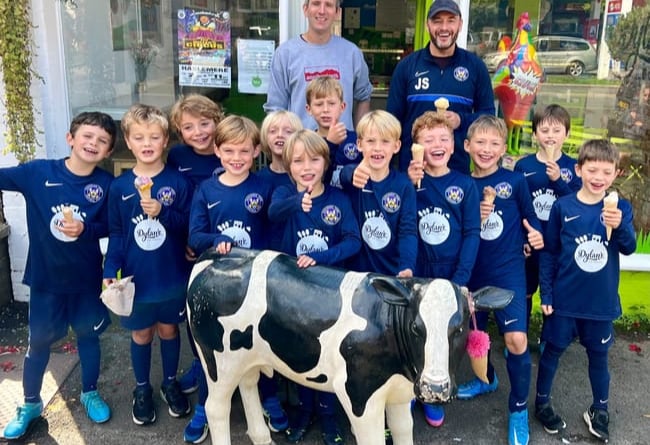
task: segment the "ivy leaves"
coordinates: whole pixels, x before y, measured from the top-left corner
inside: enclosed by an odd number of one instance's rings
[[[3,100],[6,111],[4,118],[7,129],[5,136],[7,145],[4,152],[12,152],[20,163],[28,161],[34,157],[37,141],[32,98],[30,89],[32,77],[40,78],[37,74],[32,71],[32,25],[30,21],[30,9],[28,1],[0,0],[0,67],[5,86],[4,90],[5,96]]]

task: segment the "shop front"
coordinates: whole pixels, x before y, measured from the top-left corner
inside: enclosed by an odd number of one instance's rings
[[[84,110],[102,110],[119,120],[130,105],[139,101],[168,110],[180,95],[197,91],[222,104],[227,113],[243,114],[260,123],[263,118],[266,78],[273,49],[281,42],[302,32],[307,25],[302,13],[303,0],[111,0],[107,3],[90,0],[32,1],[38,59],[36,69],[45,81],[35,86],[40,103],[43,145],[38,156],[61,157],[69,153],[64,139],[71,117]],[[518,38],[517,19],[526,11],[530,20],[529,38],[541,42],[536,51],[560,61],[552,63],[564,68],[548,70],[532,107],[557,103],[567,108],[573,117],[573,128],[566,149],[573,154],[585,138],[611,136],[625,152],[622,180],[637,208],[637,229],[650,233],[650,204],[643,192],[650,168],[650,107],[647,94],[650,90],[650,33],[647,28],[648,7],[645,0],[460,0],[464,24],[457,42],[487,61],[503,46],[507,46]],[[427,44],[426,13],[432,0],[344,0],[335,32],[356,44],[363,51],[374,89],[370,108],[384,109],[394,68],[403,57]],[[107,167],[117,173],[133,164],[121,138]],[[524,124],[516,150],[535,149],[529,128]],[[608,42],[612,43],[617,58],[611,58]],[[646,17],[633,24],[625,17]],[[22,232],[12,223],[12,234]]]

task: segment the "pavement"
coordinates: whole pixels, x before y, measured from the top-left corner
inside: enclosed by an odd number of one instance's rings
[[[157,410],[157,422],[145,427],[135,425],[131,419],[132,390],[134,383],[129,354],[129,335],[116,321],[102,337],[102,366],[99,389],[113,410],[112,419],[100,425],[89,422],[79,401],[80,385],[80,371],[74,350],[65,351],[61,354],[69,363],[65,370],[57,365],[57,355],[53,354],[50,370],[59,374],[54,380],[58,389],[49,402],[40,420],[33,427],[25,441],[16,443],[47,445],[116,444],[183,444],[183,430],[189,418],[179,419],[171,418],[157,391],[153,394]],[[610,353],[611,388],[610,395],[610,443],[624,445],[650,444],[650,391],[650,341],[647,334],[618,338]],[[455,400],[446,406],[446,419],[442,428],[432,428],[426,424],[419,406],[414,409],[414,444],[507,444],[507,400],[509,387],[502,353],[503,341],[492,335],[494,363],[501,384],[496,392],[468,401]],[[554,405],[567,423],[566,433],[561,437],[547,435],[532,415],[532,398],[537,367],[537,353],[532,345],[533,379],[531,386],[530,421],[530,444],[554,444],[558,443],[595,444],[599,442],[591,436],[582,419],[582,414],[591,401],[585,352],[579,344],[573,344],[562,357],[554,388]],[[233,445],[251,445],[246,433],[246,427],[239,397],[235,393],[231,420]],[[6,390],[5,380],[17,380],[0,369],[1,406],[11,404],[11,415],[21,398],[21,389]],[[159,348],[153,347],[152,384],[158,387],[160,380]],[[23,352],[1,356],[0,361],[10,361],[18,366],[10,372],[21,372]],[[318,426],[314,425],[302,445],[322,444]],[[355,443],[345,416],[341,410],[339,417],[347,445]],[[468,361],[464,360],[459,370],[458,381],[463,382],[472,376]],[[189,348],[183,344],[181,366],[189,366],[191,359]],[[272,434],[276,445],[289,444],[282,434]],[[69,371],[66,379],[60,375]],[[190,401],[197,401],[194,393]],[[3,430],[6,421],[0,423]],[[8,443],[0,438],[0,444]],[[209,437],[204,443],[211,444]]]

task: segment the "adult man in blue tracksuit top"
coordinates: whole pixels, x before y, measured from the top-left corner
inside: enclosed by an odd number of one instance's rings
[[[495,114],[494,98],[491,80],[485,65],[477,56],[457,46],[456,41],[462,25],[461,13],[458,4],[453,0],[437,0],[430,6],[426,25],[430,35],[430,42],[428,46],[409,55],[398,64],[393,74],[387,104],[387,111],[391,112],[402,124],[402,149],[399,153],[399,170],[406,171],[410,162],[412,141],[411,128],[415,119],[426,111],[435,110],[434,102],[439,98],[444,97],[449,101],[449,108],[445,113],[454,130],[455,146],[454,152],[448,164],[450,168],[469,174],[469,157],[463,148],[467,129],[478,116],[484,114]]]

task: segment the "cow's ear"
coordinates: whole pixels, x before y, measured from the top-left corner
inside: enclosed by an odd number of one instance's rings
[[[382,300],[389,304],[394,305],[407,306],[410,298],[410,293],[408,289],[401,284],[399,280],[388,276],[371,276],[369,284],[377,291]]]
[[[472,293],[476,310],[485,311],[501,309],[505,307],[510,303],[514,296],[514,291],[513,291],[492,286],[486,286]]]

